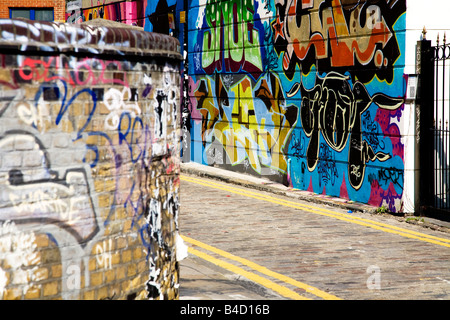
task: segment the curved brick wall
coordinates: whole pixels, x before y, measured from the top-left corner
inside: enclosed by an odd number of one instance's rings
[[[176,39],[131,28],[69,25],[57,23],[43,23],[21,20],[2,20],[0,26],[0,299],[178,299],[177,233],[179,153],[179,44]]]

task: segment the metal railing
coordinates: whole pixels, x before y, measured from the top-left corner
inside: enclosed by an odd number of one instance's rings
[[[434,64],[434,121],[432,130],[434,138],[434,202],[433,206],[438,209],[450,210],[450,132],[449,128],[450,112],[450,105],[449,101],[450,93],[450,44],[446,43],[446,36],[444,33],[443,42],[441,45],[438,35],[437,41],[437,45],[431,48],[434,52],[433,58]]]

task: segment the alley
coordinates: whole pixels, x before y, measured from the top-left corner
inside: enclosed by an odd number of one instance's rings
[[[450,299],[450,237],[448,233],[409,224],[390,217],[350,211],[340,208],[302,201],[296,199],[183,173],[181,177],[181,207],[179,221],[180,232],[189,248],[189,257],[181,264],[180,299],[215,299],[206,295],[193,297],[189,287],[194,284],[185,276],[197,268],[215,268],[214,273],[228,275],[219,285],[234,285],[233,279],[247,279],[240,295],[236,286],[231,298],[264,299],[367,299],[371,300],[384,299],[402,300],[407,299]],[[249,283],[253,283],[255,289],[251,290]],[[214,281],[210,281],[209,286],[214,285]]]

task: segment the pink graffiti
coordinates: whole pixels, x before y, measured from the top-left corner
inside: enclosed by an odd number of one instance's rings
[[[389,110],[378,108],[377,113],[375,119],[379,124],[382,130],[383,134],[391,139],[392,145],[392,156],[399,156],[404,161],[404,145],[401,141],[401,135],[400,130],[397,124],[391,122],[391,119],[397,119],[397,121],[401,121],[400,120],[404,106],[402,106],[395,110]]]
[[[81,85],[112,84],[116,84],[124,86],[129,86],[125,75],[124,80],[118,79],[110,79],[105,77],[105,73],[111,65],[116,72],[120,72],[122,67],[121,63],[112,61],[104,61],[96,59],[95,63],[100,65],[99,72],[92,67],[93,63],[91,58],[86,58],[77,63],[73,68],[73,72],[68,72],[64,75],[55,75],[52,70],[67,70],[71,69],[68,64],[68,61],[63,62],[59,57],[49,57],[48,60],[34,59],[27,57],[19,68],[19,75],[24,81],[35,80],[45,82],[50,82],[56,80],[62,80],[72,86]]]
[[[340,194],[339,196],[340,198],[349,200],[349,197],[346,183],[345,178],[345,172],[343,175],[343,180],[340,189]]]
[[[378,180],[372,181],[370,198],[368,199],[368,204],[378,207],[382,205],[387,204],[390,212],[396,212],[402,210],[397,210],[397,204],[401,202],[402,195],[397,193],[395,190],[394,184],[391,182],[387,190],[383,190],[380,186]]]

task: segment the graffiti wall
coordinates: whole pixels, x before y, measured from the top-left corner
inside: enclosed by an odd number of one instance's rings
[[[177,235],[179,154],[179,67],[178,40],[165,36],[118,28],[77,27],[56,23],[42,23],[23,20],[5,20],[0,23],[0,88],[0,299],[176,299],[178,295]],[[120,47],[113,41],[120,35],[124,47]]]
[[[159,0],[155,1],[141,0],[79,0],[76,2],[71,2],[67,4],[66,23],[76,24],[97,19],[104,19],[136,26],[143,27],[146,31],[167,34],[174,33],[178,34],[180,32],[179,17],[179,13],[184,7],[184,1],[168,0]]]
[[[404,144],[402,139],[405,86],[404,64],[406,0],[235,0],[225,1],[191,0],[188,9],[188,39],[189,107],[191,120],[190,151],[192,161],[266,177],[296,188],[371,204],[375,206],[386,206],[392,211],[401,211],[404,174]]]
[[[111,0],[80,0],[76,2],[68,3],[68,10],[66,20],[69,23],[79,23],[96,19],[104,19],[143,27],[145,23],[145,12],[148,0],[123,1]]]

